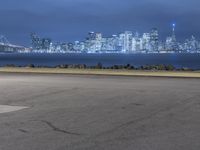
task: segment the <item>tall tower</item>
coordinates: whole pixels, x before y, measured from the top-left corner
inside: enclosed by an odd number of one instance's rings
[[[177,51],[178,49],[178,45],[177,44],[175,31],[176,25],[174,22],[172,25],[172,31],[171,44],[171,48],[173,51]]]
[[[176,24],[174,22],[172,25],[172,40],[175,41],[176,41],[176,37],[175,32]]]

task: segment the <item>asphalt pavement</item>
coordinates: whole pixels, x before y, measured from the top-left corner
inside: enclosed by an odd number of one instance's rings
[[[79,75],[66,75],[34,74],[0,73],[0,150],[200,150],[200,79],[176,78],[142,77],[126,77]]]

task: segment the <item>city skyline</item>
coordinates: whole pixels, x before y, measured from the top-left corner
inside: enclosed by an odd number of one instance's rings
[[[160,33],[158,28],[151,28],[151,30],[147,32],[142,33],[131,31],[118,32],[118,34],[113,34],[109,36],[104,36],[104,34],[100,32],[96,32],[92,31],[88,33],[88,34],[84,39],[80,40],[76,40],[72,42],[66,41],[65,42],[61,41],[55,41],[50,37],[42,37],[42,38],[35,33],[31,33],[30,38],[31,38],[30,43],[31,45],[27,47],[27,48],[10,44],[6,37],[2,36],[0,38],[0,43],[2,50],[10,52],[16,52],[16,51],[24,53],[24,52],[47,53],[200,53],[200,43],[199,39],[192,35],[183,41],[179,41],[176,35],[176,23],[171,23],[171,33],[169,33],[169,36],[165,37],[165,40],[161,39]]]
[[[186,39],[184,42],[179,42],[176,37],[176,24],[172,22],[171,27],[171,35],[167,37],[164,42],[160,38],[159,32],[157,28],[153,28],[148,32],[140,34],[137,32],[128,31],[122,32],[118,34],[114,34],[111,36],[104,37],[101,32],[89,32],[87,37],[83,40],[79,41],[77,40],[73,42],[54,42],[49,38],[41,38],[36,34],[31,34],[33,52],[48,53],[200,53],[200,42],[192,35],[190,39]]]
[[[178,26],[177,33],[178,40],[182,40],[193,34],[194,36],[199,37],[199,30],[200,22],[196,19],[200,15],[200,11],[198,7],[200,4],[199,0],[172,0],[160,2],[159,0],[144,0],[138,1],[128,0],[124,1],[116,0],[111,0],[107,1],[103,0],[65,0],[67,1],[59,0],[55,1],[51,0],[36,0],[32,1],[22,0],[15,1],[11,0],[1,0],[0,12],[1,21],[0,28],[0,33],[4,35],[13,43],[18,43],[27,46],[29,46],[28,33],[35,32],[46,37],[53,37],[53,41],[71,41],[80,40],[84,38],[86,33],[91,30],[102,32],[106,36],[126,30],[135,31],[136,29],[141,33],[146,32],[152,27],[158,27],[161,36],[161,39],[169,35],[169,23],[176,22]]]

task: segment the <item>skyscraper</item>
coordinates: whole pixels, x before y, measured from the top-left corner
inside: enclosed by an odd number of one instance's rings
[[[51,39],[49,38],[41,38],[35,34],[33,32],[31,35],[32,48],[35,50],[41,50],[41,49],[45,50],[49,50],[50,49]]]
[[[151,41],[150,33],[144,33],[142,37],[142,49],[148,52],[149,51],[151,47],[150,46],[150,39]]]
[[[150,37],[151,51],[155,51],[153,52],[158,51],[159,36],[158,29],[157,28],[153,28],[150,33]]]
[[[139,34],[140,33],[136,32],[134,37],[132,39],[132,52],[135,53],[136,53],[142,50],[142,41],[140,37],[139,38]]]
[[[95,33],[95,50],[100,51],[102,48],[102,33]]]
[[[176,24],[173,23],[172,26],[172,35],[169,37],[167,37],[166,42],[166,50],[169,51],[176,52],[178,49],[178,45],[177,44],[175,30]]]
[[[119,47],[121,47],[122,52],[126,52],[125,46],[124,41],[125,43],[125,34],[124,33],[120,33],[119,36]]]
[[[124,45],[125,51],[127,52],[131,52],[132,50],[132,41],[133,35],[131,31],[125,31]]]
[[[176,43],[176,39],[175,30],[176,24],[174,22],[172,25],[172,40],[174,43],[175,44]]]
[[[92,30],[92,32],[89,32],[88,35],[89,36],[88,39],[91,40],[95,40],[95,34]]]
[[[30,37],[31,35],[31,44],[33,49],[36,50],[42,49],[41,44],[42,43],[40,39],[35,33],[31,33]]]

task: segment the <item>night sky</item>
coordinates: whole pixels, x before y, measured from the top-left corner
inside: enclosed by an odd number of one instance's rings
[[[28,46],[30,43],[29,34],[32,32],[36,32],[42,37],[50,37],[55,41],[60,41],[64,42],[84,39],[89,31],[102,32],[106,36],[119,33],[126,30],[139,31],[140,33],[147,32],[153,27],[157,27],[161,35],[161,39],[171,34],[170,24],[175,23],[177,24],[176,32],[178,40],[182,40],[193,35],[200,37],[200,0],[0,0],[0,33],[6,36],[11,43],[24,45]]]

